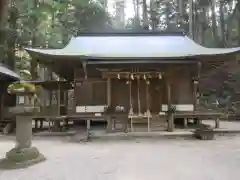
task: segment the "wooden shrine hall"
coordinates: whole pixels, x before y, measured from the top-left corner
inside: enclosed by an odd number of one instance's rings
[[[107,121],[107,128],[108,132],[120,130],[125,132],[129,131],[136,131],[144,129],[148,131],[157,130],[164,130],[173,131],[175,126],[175,119],[182,119],[185,127],[188,125],[188,120],[193,119],[198,120],[213,119],[216,123],[216,127],[219,127],[219,120],[221,113],[215,110],[211,110],[200,108],[199,101],[199,81],[201,74],[212,69],[209,64],[236,59],[239,52],[240,48],[206,48],[194,42],[183,33],[141,32],[139,33],[133,32],[125,33],[83,33],[78,37],[73,37],[65,48],[61,49],[34,49],[26,48],[26,50],[32,57],[37,58],[39,62],[52,70],[66,80],[74,83],[74,111],[66,115],[69,119],[94,121],[99,120]],[[91,123],[87,123],[89,128]]]

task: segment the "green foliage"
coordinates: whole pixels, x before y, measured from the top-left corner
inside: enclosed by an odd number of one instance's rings
[[[102,6],[96,2],[89,0],[84,0],[80,1],[76,0],[21,0],[23,1],[12,0],[9,8],[9,12],[5,18],[9,19],[4,30],[7,38],[3,39],[2,45],[2,49],[5,55],[5,62],[10,65],[15,63],[15,70],[26,80],[32,79],[30,69],[36,69],[36,62],[34,65],[35,67],[31,67],[31,59],[23,48],[26,47],[38,47],[61,48],[66,45],[71,37],[76,35],[82,31],[88,31],[94,29],[102,28],[105,24],[110,22],[110,16]],[[15,12],[14,14],[10,12]]]
[[[17,93],[26,92],[32,93],[36,93],[37,90],[35,85],[31,84],[24,84],[20,83],[22,84],[13,84],[9,85],[8,90],[9,93],[13,93],[13,94]]]

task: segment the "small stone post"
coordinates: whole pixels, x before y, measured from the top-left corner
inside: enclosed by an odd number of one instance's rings
[[[27,92],[26,90],[23,92],[14,92],[18,97],[17,107],[12,107],[10,110],[11,113],[16,115],[16,146],[8,152],[6,153],[6,157],[0,161],[0,168],[8,169],[25,168],[29,166],[40,162],[45,160],[45,157],[40,153],[36,147],[32,147],[32,116],[36,113],[40,111],[40,108],[34,106],[34,92]]]

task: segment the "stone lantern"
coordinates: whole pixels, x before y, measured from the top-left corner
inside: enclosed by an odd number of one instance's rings
[[[34,107],[35,91],[35,85],[23,85],[22,89],[13,89],[15,88],[10,89],[10,94],[16,94],[17,98],[17,105],[9,109],[12,114],[16,115],[16,146],[8,152],[7,151],[6,156],[0,163],[0,168],[11,169],[20,168],[24,168],[42,161],[46,158],[39,152],[37,148],[32,146],[32,116],[40,111],[39,107]]]

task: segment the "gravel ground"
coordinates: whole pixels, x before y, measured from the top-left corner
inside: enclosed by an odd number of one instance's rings
[[[181,139],[162,140],[144,139],[121,141],[123,140],[102,142],[97,141],[84,144],[74,143],[67,142],[59,139],[45,140],[44,139],[34,140],[33,144],[46,156],[48,160],[40,164],[31,167],[27,169],[8,171],[0,171],[0,180],[235,180],[239,178],[240,174],[240,135],[233,137],[219,137],[214,141],[185,140]],[[0,145],[0,157],[4,157],[6,151],[14,146],[14,142],[7,140],[1,140]]]

